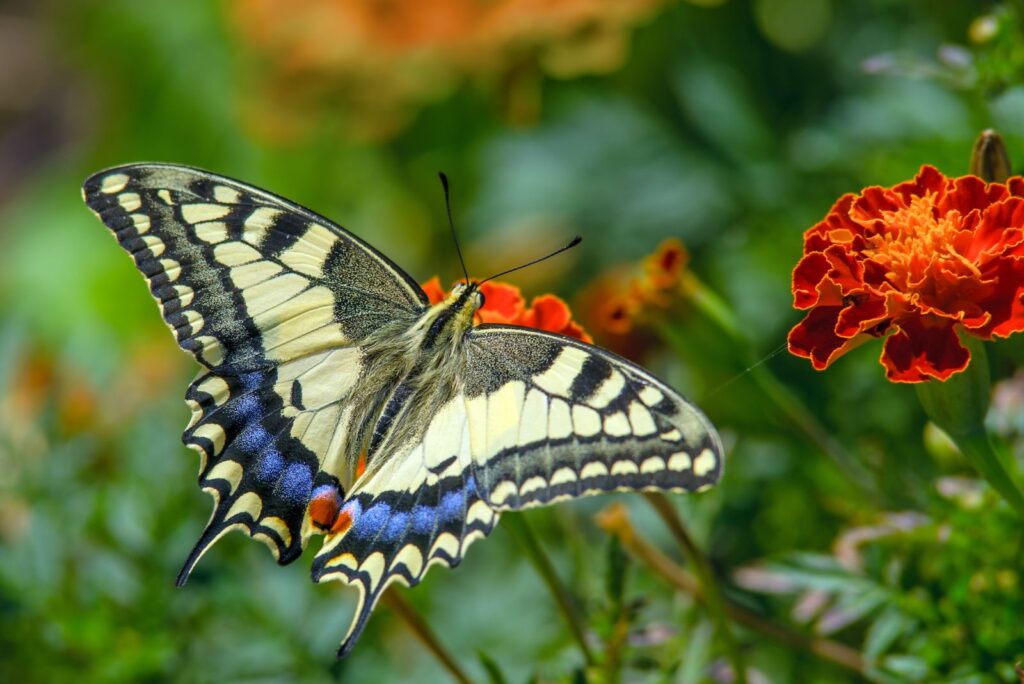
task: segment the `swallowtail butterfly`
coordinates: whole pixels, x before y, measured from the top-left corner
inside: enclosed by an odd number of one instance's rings
[[[314,581],[338,579],[357,587],[360,601],[338,655],[349,653],[383,590],[393,581],[415,586],[433,563],[455,567],[472,541],[490,533],[502,512],[615,490],[702,491],[721,477],[723,449],[715,429],[695,406],[643,369],[600,348],[539,330],[503,325],[473,325],[473,316],[484,300],[475,283],[457,285],[443,302],[432,306],[415,280],[367,243],[323,217],[267,191],[197,169],[167,164],[132,164],[96,173],[84,183],[84,198],[141,270],[179,346],[192,355],[202,368],[185,395],[193,414],[182,441],[200,454],[199,483],[215,500],[211,519],[181,570],[177,583],[183,584],[199,558],[224,534],[235,528],[265,543],[281,565],[296,560],[314,535],[325,535],[311,566]]]

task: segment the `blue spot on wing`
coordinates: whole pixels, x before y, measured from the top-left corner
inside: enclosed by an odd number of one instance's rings
[[[427,535],[433,532],[437,518],[437,513],[436,508],[422,505],[418,505],[412,510],[413,530],[418,534]]]
[[[393,542],[398,540],[407,530],[409,519],[409,514],[404,512],[395,512],[389,518],[386,526],[380,536],[386,541]]]
[[[260,482],[267,483],[277,479],[285,466],[285,459],[276,447],[270,446],[261,453],[253,467],[253,474]]]
[[[309,467],[302,463],[293,463],[285,469],[275,488],[275,495],[285,499],[294,504],[305,504],[308,500],[313,485],[313,475]]]
[[[466,501],[466,491],[461,489],[451,491],[445,494],[442,498],[438,507],[441,518],[446,521],[450,521],[463,515]]]
[[[386,524],[391,514],[391,506],[384,502],[377,502],[355,517],[355,521],[351,533],[362,538],[373,536]]]
[[[244,451],[254,453],[260,451],[270,443],[273,438],[259,421],[253,421],[246,425],[233,440],[233,445]]]

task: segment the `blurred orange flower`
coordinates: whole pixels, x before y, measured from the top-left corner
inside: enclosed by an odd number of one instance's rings
[[[232,26],[260,58],[261,80],[268,84],[257,109],[260,126],[282,136],[294,131],[296,117],[308,118],[321,105],[330,105],[332,119],[342,113],[353,118],[348,122],[366,136],[388,135],[408,120],[415,106],[442,98],[465,79],[500,87],[502,96],[527,102],[510,102],[510,108],[530,118],[538,88],[523,88],[523,84],[543,72],[560,78],[613,71],[624,62],[630,29],[666,4],[666,0],[633,0],[624,3],[599,0],[380,0],[373,1],[317,0],[295,3],[282,0],[232,0]]]
[[[552,294],[545,294],[534,297],[528,308],[519,287],[498,281],[486,281],[479,286],[485,300],[484,305],[476,314],[476,324],[488,323],[515,325],[534,328],[568,336],[589,343],[593,341],[589,334],[573,320],[570,308],[564,300]],[[435,276],[421,285],[433,305],[441,302],[447,294],[440,284],[439,278]]]
[[[665,309],[677,301],[687,288],[686,268],[689,261],[689,254],[682,242],[674,237],[663,241],[654,252],[643,259],[639,265],[621,267],[610,271],[588,288],[589,310],[597,328],[613,335],[625,335],[632,330],[637,320],[654,311]]]
[[[898,382],[920,382],[933,378],[944,380],[968,366],[969,353],[957,336],[965,333],[984,340],[1007,336],[1024,328],[1024,179],[1012,178],[1006,183],[987,183],[974,176],[947,178],[932,166],[924,166],[914,179],[889,188],[875,187],[841,197],[824,219],[804,234],[804,255],[793,272],[794,306],[809,313],[789,334],[790,352],[810,359],[815,369],[823,369],[859,343],[875,338],[886,337],[880,359],[890,380]]]

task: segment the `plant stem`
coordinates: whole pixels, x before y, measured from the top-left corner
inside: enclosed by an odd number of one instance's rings
[[[987,434],[983,433],[974,433],[969,435],[962,435],[953,439],[963,454],[987,481],[1014,509],[1024,521],[1024,496],[1015,484],[999,459]]]
[[[685,559],[695,572],[700,584],[701,592],[705,599],[704,603],[732,666],[737,684],[746,684],[746,670],[742,654],[731,628],[722,593],[713,569],[708,560],[689,534],[670,501],[661,492],[645,492],[644,496],[665,523],[678,543]]]
[[[576,607],[575,599],[558,577],[553,565],[522,514],[506,515],[504,527],[522,547],[555,600],[581,650],[587,666],[593,666],[596,661],[587,643],[584,627]]]
[[[597,516],[597,522],[606,532],[616,535],[631,554],[668,582],[703,603],[707,600],[700,584],[693,576],[662,553],[648,542],[637,535],[628,517],[628,511],[620,504],[613,504]],[[724,603],[726,612],[736,623],[788,646],[799,649],[847,669],[860,673],[864,673],[865,665],[859,652],[838,642],[808,636],[784,626],[777,624],[725,598]]]
[[[932,380],[915,384],[917,395],[929,419],[951,438],[964,456],[1024,521],[1024,496],[1006,471],[994,449],[984,424],[990,398],[990,376],[984,343],[976,338],[964,335],[960,338],[970,355],[970,362],[964,370],[951,376],[945,381]]]
[[[459,684],[473,684],[469,678],[440,642],[434,632],[413,606],[393,587],[386,590],[382,597],[382,602],[390,608],[396,615],[400,617],[418,639]]]

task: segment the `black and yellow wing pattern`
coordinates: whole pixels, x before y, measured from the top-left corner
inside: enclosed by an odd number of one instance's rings
[[[383,467],[357,483],[342,511],[351,525],[327,538],[314,561],[313,574],[317,581],[336,577],[356,586],[361,594],[356,615],[341,648],[342,655],[352,647],[381,593],[390,582],[417,585],[431,564],[457,565],[471,542],[491,532],[501,511],[521,509],[584,496],[620,490],[702,491],[711,487],[721,476],[723,448],[716,431],[696,407],[643,369],[607,351],[562,336],[514,326],[483,325],[469,332],[468,363],[459,392],[437,410],[422,439],[410,443]]]
[[[178,165],[139,164],[110,169],[90,177],[83,186],[86,203],[110,229],[145,277],[178,344],[204,367],[185,395],[194,414],[182,440],[201,455],[199,483],[216,500],[212,518],[178,577],[182,584],[203,552],[226,531],[238,528],[266,543],[282,565],[300,556],[304,544],[303,517],[322,463],[338,453],[342,404],[355,385],[358,368],[357,344],[371,331],[397,318],[414,316],[428,302],[418,285],[382,255],[331,222],[279,197],[229,179]]]
[[[417,585],[432,564],[456,566],[472,542],[490,533],[502,512],[615,490],[703,491],[721,476],[723,449],[715,429],[694,405],[643,369],[602,349],[565,337],[515,326],[470,326],[472,318],[458,315],[473,290],[432,307],[416,282],[375,249],[321,216],[265,191],[200,170],[169,164],[132,164],[103,171],[85,181],[85,200],[135,260],[179,345],[194,356],[202,370],[185,395],[193,413],[182,439],[201,456],[199,483],[216,501],[211,519],[178,577],[182,584],[202,554],[223,534],[237,528],[266,543],[282,565],[299,557],[312,534],[326,534],[312,567],[314,580],[339,579],[359,589],[358,606],[339,654],[350,651],[384,589],[392,582]],[[443,330],[461,326],[449,345],[431,346]]]

